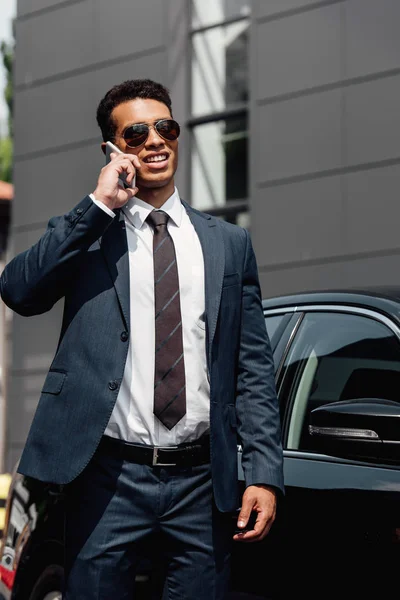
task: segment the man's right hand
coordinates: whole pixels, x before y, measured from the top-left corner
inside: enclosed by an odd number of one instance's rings
[[[136,173],[136,169],[140,169],[140,162],[137,156],[132,154],[124,154],[110,153],[111,161],[101,169],[96,188],[93,194],[94,198],[107,206],[111,210],[124,206],[128,200],[137,194],[139,188],[121,188],[118,182],[119,177],[123,172],[127,172],[126,181],[130,185]]]

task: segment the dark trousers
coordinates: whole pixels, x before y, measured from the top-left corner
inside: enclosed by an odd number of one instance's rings
[[[150,573],[165,573],[164,600],[221,600],[226,597],[229,579],[229,565],[234,522],[231,515],[219,513],[213,504],[210,464],[187,468],[169,467],[151,467],[96,453],[88,467],[66,490],[66,586],[63,598],[67,600],[133,600],[138,597],[135,591],[135,576],[150,565]]]

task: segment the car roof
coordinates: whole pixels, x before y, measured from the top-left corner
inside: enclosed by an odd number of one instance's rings
[[[263,308],[266,310],[288,307],[305,307],[311,305],[325,305],[332,304],[361,307],[375,310],[390,317],[400,323],[400,286],[374,286],[376,287],[360,288],[328,289],[324,290],[308,291],[266,298],[263,301]]]

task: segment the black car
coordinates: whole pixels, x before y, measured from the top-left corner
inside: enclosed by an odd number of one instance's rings
[[[400,289],[313,292],[264,300],[266,324],[274,354],[277,387],[281,410],[286,495],[279,503],[277,518],[271,532],[263,542],[252,544],[234,543],[231,598],[268,598],[272,599],[317,598],[399,598],[400,536]],[[6,523],[0,557],[0,600],[59,600],[62,578],[63,550],[63,493],[17,475],[13,478],[7,505]],[[159,585],[160,573],[157,566],[145,565],[138,579],[141,597],[150,598]],[[239,466],[239,480],[243,485],[243,474]]]

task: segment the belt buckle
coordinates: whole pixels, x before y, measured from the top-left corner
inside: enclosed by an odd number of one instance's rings
[[[176,449],[179,447],[175,446],[170,446],[168,447],[154,447],[153,450],[152,466],[175,466],[178,464],[176,463],[162,463],[158,462],[158,451],[161,450],[165,450],[167,451],[172,449]]]

